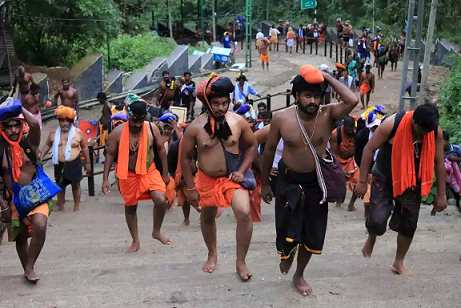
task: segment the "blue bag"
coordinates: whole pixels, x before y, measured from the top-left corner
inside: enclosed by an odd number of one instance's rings
[[[36,165],[37,171],[36,175],[30,183],[24,186],[19,185],[14,182],[10,162],[9,155],[5,152],[6,156],[12,184],[13,192],[13,202],[21,220],[27,217],[28,214],[37,207],[45,203],[54,197],[54,196],[62,190],[50,179],[39,165]]]
[[[2,121],[6,120],[10,118],[14,118],[18,116],[22,113],[22,106],[21,101],[17,99],[13,99],[12,97],[8,97],[1,105],[0,103],[0,121]]]

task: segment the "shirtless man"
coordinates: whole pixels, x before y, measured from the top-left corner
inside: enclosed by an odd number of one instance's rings
[[[29,93],[30,89],[30,85],[34,83],[34,82],[33,78],[31,74],[25,72],[24,66],[20,66],[17,71],[13,85],[13,90],[11,94],[12,97],[15,94],[16,90],[16,86],[18,86],[18,98],[21,102]]]
[[[40,128],[41,130],[42,128],[42,122],[40,108],[41,107],[46,106],[50,106],[46,104],[48,103],[42,104],[40,104],[40,86],[37,84],[33,83],[30,87],[30,91],[21,102],[23,106],[24,107],[30,112],[31,112],[39,124]]]
[[[70,87],[70,82],[68,78],[64,77],[62,80],[62,86],[58,89],[58,93],[56,94],[54,98],[56,99],[59,97],[61,100],[61,104],[68,107],[73,108],[76,112],[76,121],[79,117],[79,103],[78,94],[76,90],[74,88]],[[74,126],[78,123],[74,122]]]
[[[368,108],[371,93],[374,93],[375,83],[375,77],[373,73],[371,73],[371,66],[368,62],[365,65],[365,72],[362,73],[360,79],[359,87],[362,106],[362,110]],[[365,103],[365,94],[366,96],[366,106]]]
[[[328,210],[327,193],[324,182],[323,176],[318,176],[320,168],[318,160],[325,158],[330,155],[326,150],[327,144],[330,138],[332,126],[335,120],[341,119],[349,114],[359,102],[353,92],[326,72],[321,72],[311,65],[305,65],[300,68],[300,73],[293,81],[293,92],[296,102],[296,107],[289,108],[275,114],[270,127],[270,131],[263,155],[262,198],[267,203],[271,202],[273,196],[269,180],[275,154],[279,140],[283,139],[284,145],[281,159],[278,165],[275,212],[276,213],[277,251],[282,255],[280,269],[283,274],[287,274],[290,269],[299,245],[297,268],[292,281],[301,295],[306,296],[312,294],[312,289],[304,279],[304,271],[311,257],[312,253],[321,255],[326,231]],[[325,81],[330,84],[337,93],[342,97],[343,101],[339,103],[320,106],[322,97],[325,93],[326,87]],[[310,139],[316,152],[315,157],[306,138]],[[294,199],[295,194],[300,197]],[[285,210],[289,206],[292,210]]]
[[[111,131],[112,127],[111,126],[112,106],[110,102],[107,101],[107,97],[105,93],[101,92],[100,91],[97,95],[97,97],[98,101],[103,105],[101,117],[99,121],[100,125],[100,133],[99,138],[101,145],[105,146],[106,144],[106,140],[108,135]]]
[[[91,174],[91,166],[87,141],[84,133],[79,129],[73,126],[75,115],[75,110],[61,105],[57,108],[55,112],[59,122],[59,127],[52,130],[49,135],[40,155],[41,161],[51,148],[52,150],[52,160],[54,167],[55,182],[62,190],[58,195],[58,210],[64,212],[65,194],[66,186],[71,184],[74,202],[74,212],[79,211],[79,207],[81,195],[81,190],[80,183],[83,178],[82,168],[82,164],[80,156],[80,148],[82,151],[86,162],[85,167],[87,176]]]
[[[159,89],[157,93],[157,106],[159,106],[164,110],[162,111],[169,110],[172,104],[173,104],[175,95],[174,82],[171,80],[170,75],[168,71],[164,71],[163,70],[162,75],[163,80],[160,82]]]
[[[12,208],[8,208],[8,204],[0,197],[0,206],[2,213],[2,217],[9,216],[12,220],[14,240],[16,243],[16,249],[24,271],[24,276],[30,283],[36,283],[39,279],[34,270],[34,266],[45,242],[48,216],[51,211],[52,203],[48,201],[55,195],[49,196],[50,199],[43,198],[40,194],[41,190],[37,191],[37,187],[30,187],[30,183],[35,177],[37,173],[37,159],[41,133],[39,124],[35,118],[24,106],[22,109],[22,115],[8,119],[2,122],[2,127],[0,132],[3,137],[3,143],[5,152],[1,151],[2,171],[3,180],[7,189],[12,193],[13,187],[20,190],[20,193],[33,194],[34,200],[36,196],[34,192],[39,194],[39,200],[44,202],[29,212],[25,218],[20,219],[17,211],[14,205],[19,206],[22,201],[18,196],[14,196],[12,206]],[[26,122],[29,126],[30,130],[27,136],[23,136],[23,129]],[[11,153],[16,154],[20,157],[20,161],[13,159]],[[28,227],[33,226],[33,231],[31,235]],[[29,247],[28,239],[32,234],[32,238]],[[17,140],[21,140],[18,147]],[[5,154],[8,154],[8,160]]]
[[[252,274],[248,271],[245,260],[251,241],[253,226],[250,210],[249,192],[243,182],[245,173],[257,156],[257,143],[253,133],[245,119],[237,114],[228,112],[230,100],[230,93],[234,90],[234,86],[228,77],[215,77],[200,83],[197,92],[197,97],[206,106],[206,112],[198,117],[188,126],[182,141],[181,154],[182,173],[186,184],[186,192],[188,203],[193,206],[201,205],[201,227],[203,236],[208,249],[208,259],[203,268],[203,272],[212,273],[215,269],[217,263],[216,224],[215,220],[218,207],[227,207],[232,206],[237,223],[237,251],[236,270],[240,278],[245,281],[251,278]],[[195,145],[197,147],[199,168],[195,185],[192,170],[192,156]],[[240,139],[244,142],[246,150],[244,154],[240,151],[241,146]],[[235,155],[240,153],[239,158],[235,162]],[[227,165],[226,161],[230,162],[232,166]],[[256,182],[252,188],[256,188]]]
[[[115,158],[117,157],[117,165],[116,176],[119,180],[120,191],[125,203],[125,217],[132,239],[132,245],[128,248],[127,253],[136,253],[140,247],[137,220],[137,205],[139,200],[152,200],[154,204],[154,216],[152,237],[167,245],[171,243],[170,239],[166,238],[160,231],[166,211],[169,205],[165,196],[166,186],[169,182],[167,159],[160,132],[156,126],[146,121],[147,111],[147,103],[138,96],[131,94],[125,99],[128,122],[115,128],[108,138],[108,148],[104,168],[102,188],[103,193],[108,195],[110,186],[108,177]],[[162,169],[158,170],[154,159],[159,159],[162,165]],[[151,159],[146,167],[147,158]]]
[[[262,65],[263,71],[264,73],[265,69],[264,65],[266,62],[266,67],[268,72],[269,70],[269,53],[270,41],[266,38],[262,38],[262,43],[260,47],[260,58]]]

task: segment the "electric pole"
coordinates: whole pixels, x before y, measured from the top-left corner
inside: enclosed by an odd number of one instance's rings
[[[171,0],[168,0],[168,9],[167,7],[168,11],[168,23],[170,35],[170,38],[173,38],[172,20],[171,11]]]
[[[204,29],[204,7],[203,9],[204,4],[204,0],[201,0],[200,3],[201,22],[202,41],[202,47],[204,47],[205,36]]]
[[[212,11],[213,31],[213,42],[217,41],[216,40],[216,0],[213,0]]]
[[[246,0],[245,15],[246,15],[245,34],[245,63],[245,67],[247,68],[251,67],[251,52],[252,48],[251,43],[252,33],[251,35],[252,23],[252,0]]]
[[[430,62],[431,53],[432,47],[433,35],[435,26],[437,10],[438,0],[432,0],[429,21],[427,37],[426,42],[424,58],[421,83],[420,90],[419,104],[424,104],[424,98],[425,86],[427,82]]]

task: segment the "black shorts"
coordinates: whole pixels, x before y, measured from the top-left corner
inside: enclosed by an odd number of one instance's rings
[[[342,39],[343,39],[344,42],[349,42],[349,35],[343,35]]]
[[[279,163],[277,185],[275,211],[276,225],[276,241],[277,251],[283,259],[289,258],[292,252],[300,245],[309,252],[316,254],[321,254],[322,252],[327,226],[328,208],[328,203],[320,203],[323,195],[319,185],[315,171],[307,173],[301,173],[294,171],[286,166],[281,159]]]
[[[412,238],[416,231],[419,214],[421,199],[421,188],[420,184],[413,189],[408,189],[401,195],[395,198],[393,196],[393,192],[392,183],[383,179],[378,176],[374,175],[371,186],[371,193],[370,197],[371,211],[370,215],[366,222],[367,229],[370,234],[383,235],[386,230],[387,221],[392,214],[389,224],[390,229],[403,235],[404,236]]]
[[[82,166],[82,162],[79,155],[75,160],[68,162],[61,162],[54,166],[54,170],[55,180],[56,183],[59,187],[64,188],[70,184],[78,184],[83,178]]]

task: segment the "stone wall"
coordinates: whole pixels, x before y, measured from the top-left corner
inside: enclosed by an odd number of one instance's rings
[[[162,71],[168,70],[168,66],[167,59],[165,58],[156,58],[146,66],[143,70],[147,75],[149,85],[150,84],[159,84],[162,79]]]
[[[110,93],[116,94],[121,93],[124,91],[123,80],[123,71],[113,70],[108,73],[106,78],[107,84],[105,91],[105,92]]]
[[[167,58],[168,70],[170,74],[170,76],[182,76],[184,72],[188,70],[188,46],[186,45],[179,45]]]
[[[144,71],[138,71],[131,75],[126,82],[124,87],[126,91],[129,91],[143,88],[148,86],[149,85],[147,73]]]
[[[188,68],[189,72],[193,73],[197,73],[200,71],[201,65],[201,56],[199,55],[190,55],[188,59]]]
[[[70,71],[72,77],[71,84],[77,91],[79,96],[79,101],[83,101],[95,98],[98,93],[103,91],[103,81],[104,77],[103,70],[103,59],[102,54],[98,53],[93,54],[89,54],[79,61]]]

